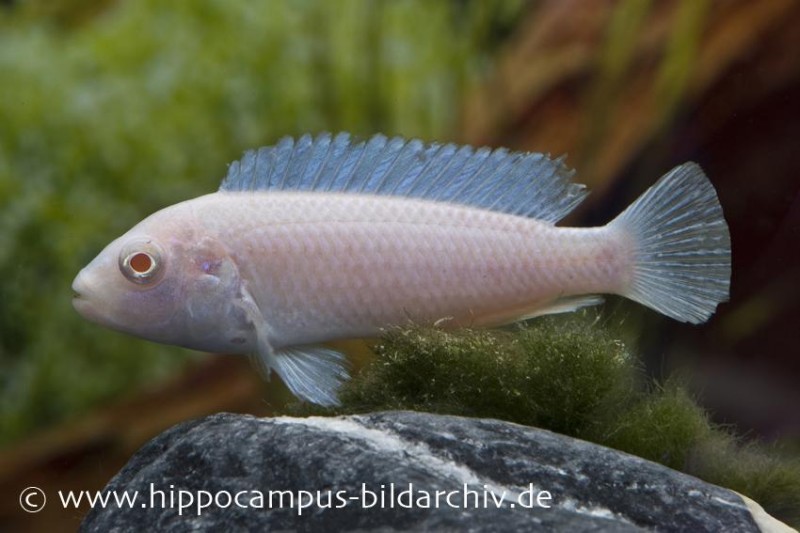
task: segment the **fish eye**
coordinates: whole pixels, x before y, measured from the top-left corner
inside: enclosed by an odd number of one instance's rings
[[[129,281],[139,284],[151,284],[160,279],[160,274],[163,269],[162,260],[163,255],[161,252],[160,247],[150,240],[144,240],[131,243],[124,247],[120,254],[119,261],[119,267],[121,272]]]

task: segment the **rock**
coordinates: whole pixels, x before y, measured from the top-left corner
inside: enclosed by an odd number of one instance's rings
[[[105,488],[107,494],[137,498],[132,503],[93,508],[81,525],[83,531],[293,530],[308,531],[396,530],[551,531],[631,531],[648,530],[717,531],[760,531],[745,502],[735,493],[637,457],[547,431],[494,420],[464,418],[408,412],[387,412],[334,418],[267,418],[222,414],[176,426],[146,444]]]

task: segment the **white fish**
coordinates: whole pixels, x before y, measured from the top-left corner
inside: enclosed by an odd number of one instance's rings
[[[343,356],[318,344],[335,339],[376,336],[383,327],[416,321],[431,323],[445,319],[451,326],[491,326],[601,303],[601,293],[621,294],[682,322],[703,323],[728,296],[730,273],[730,238],[714,188],[694,162],[675,167],[606,227],[564,228],[554,226],[584,198],[584,187],[570,182],[572,175],[561,162],[536,153],[519,153],[378,136],[356,143],[346,134],[319,137],[285,138],[278,145],[246,153],[241,161],[233,163],[218,192],[170,206],[148,217],[106,247],[75,279],[74,307],[88,320],[148,339],[210,352],[253,353],[267,374],[273,368],[296,396],[323,405],[335,405],[337,388],[348,377]]]

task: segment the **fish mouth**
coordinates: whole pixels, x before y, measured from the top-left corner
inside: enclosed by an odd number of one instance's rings
[[[81,308],[85,308],[89,303],[87,299],[82,296],[80,292],[73,292],[72,301],[73,306],[80,312]]]
[[[82,270],[74,280],[71,287],[73,295],[72,296],[72,304],[74,309],[83,317],[89,320],[94,320],[93,308],[89,297],[90,293],[88,285],[85,279],[85,276]]]
[[[84,295],[86,291],[86,284],[84,280],[81,271],[76,277],[71,285],[73,301],[84,298]]]

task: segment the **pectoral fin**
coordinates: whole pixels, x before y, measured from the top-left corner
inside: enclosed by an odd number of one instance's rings
[[[292,393],[300,399],[326,407],[340,405],[337,394],[340,387],[350,376],[346,367],[347,361],[342,353],[319,346],[309,345],[286,348],[275,351],[266,340],[259,335],[258,352],[251,357],[255,365],[267,381],[270,377],[271,370],[275,370]]]
[[[244,286],[237,304],[245,313],[256,334],[257,351],[252,357],[253,362],[265,379],[269,380],[271,370],[275,370],[292,393],[301,399],[324,406],[338,405],[337,392],[343,382],[349,379],[345,357],[340,353],[320,346],[308,345],[291,347],[275,350],[270,341],[271,336],[269,326],[264,320],[258,306]]]
[[[270,340],[269,329],[257,304],[244,285],[240,290],[240,296],[236,304],[244,313],[247,321],[255,331],[257,352],[251,355],[251,360],[265,380],[269,381],[271,374],[271,369],[275,368],[275,353],[271,345]]]

